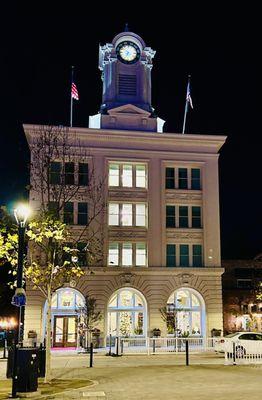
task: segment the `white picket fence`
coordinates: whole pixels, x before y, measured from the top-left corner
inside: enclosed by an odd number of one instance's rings
[[[224,344],[225,356],[225,365],[239,365],[258,364],[262,364],[262,342],[256,341],[252,342],[251,340],[242,341],[238,341],[234,342],[226,340]]]
[[[114,345],[118,347],[118,354],[160,354],[176,353],[185,352],[186,344],[186,340],[188,343],[190,353],[195,352],[201,352],[203,351],[214,350],[215,342],[219,339],[214,337],[210,338],[195,338],[168,337],[164,338],[118,338],[119,342]]]

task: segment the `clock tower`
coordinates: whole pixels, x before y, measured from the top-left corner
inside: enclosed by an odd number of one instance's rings
[[[118,129],[162,132],[164,121],[156,117],[154,110],[151,103],[151,72],[153,64],[152,61],[156,53],[151,47],[147,47],[142,38],[133,32],[130,32],[126,26],[126,30],[114,37],[112,43],[108,43],[99,47],[99,68],[101,72],[103,84],[102,104],[98,115],[90,117],[89,128]]]

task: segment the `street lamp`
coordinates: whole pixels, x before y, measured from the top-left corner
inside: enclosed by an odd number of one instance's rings
[[[26,298],[25,291],[23,287],[23,266],[24,244],[26,224],[30,211],[29,207],[25,205],[20,205],[14,210],[14,214],[18,227],[18,252],[17,275],[17,285],[16,289],[15,294],[12,299],[12,304],[18,307],[17,318],[17,328],[15,336],[14,347],[13,370],[12,394],[12,398],[17,398],[17,381],[18,377],[17,374],[18,370],[17,366],[18,356],[18,349],[21,337],[21,308],[26,305]]]

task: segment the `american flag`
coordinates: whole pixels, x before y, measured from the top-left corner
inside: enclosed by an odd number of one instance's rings
[[[79,97],[77,88],[74,82],[72,82],[71,89],[71,97],[76,100],[79,100]]]
[[[188,105],[188,102],[193,110],[193,105],[191,96],[190,91],[190,81],[188,81],[187,89],[186,100],[186,101]]]

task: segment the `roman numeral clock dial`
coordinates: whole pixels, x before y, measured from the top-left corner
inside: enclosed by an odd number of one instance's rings
[[[130,41],[123,41],[117,46],[116,51],[118,59],[122,62],[126,64],[132,64],[138,61],[140,57],[140,50],[138,46],[134,43]]]

